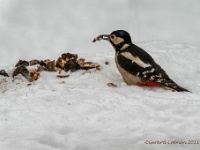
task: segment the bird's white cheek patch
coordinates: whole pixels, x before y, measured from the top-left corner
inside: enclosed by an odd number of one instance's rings
[[[144,68],[151,66],[149,63],[147,63],[143,62],[140,58],[136,56],[136,57],[131,54],[132,53],[127,52],[124,52],[120,54],[133,62],[131,63],[135,63]]]
[[[120,43],[124,42],[124,39],[119,37],[115,37],[114,39],[111,39],[112,41],[115,45],[119,45]]]

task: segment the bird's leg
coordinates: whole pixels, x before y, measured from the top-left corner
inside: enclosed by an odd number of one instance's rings
[[[103,39],[104,40],[109,40],[109,35],[100,35],[94,39],[93,42],[99,41]]]

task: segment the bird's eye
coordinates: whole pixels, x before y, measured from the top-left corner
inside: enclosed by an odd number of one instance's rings
[[[111,39],[114,39],[115,36],[113,35],[111,35]]]

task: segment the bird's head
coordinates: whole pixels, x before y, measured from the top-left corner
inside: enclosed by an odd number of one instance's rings
[[[92,41],[95,42],[98,40],[106,40],[110,42],[116,51],[124,50],[125,49],[132,44],[131,38],[128,32],[127,32],[123,30],[118,30],[114,31],[110,34],[100,35]]]

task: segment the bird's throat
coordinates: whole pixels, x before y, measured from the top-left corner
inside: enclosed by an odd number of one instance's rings
[[[118,52],[125,50],[128,46],[129,48],[130,44],[125,43],[121,43],[117,45],[116,45],[112,43],[111,43],[117,53]]]

